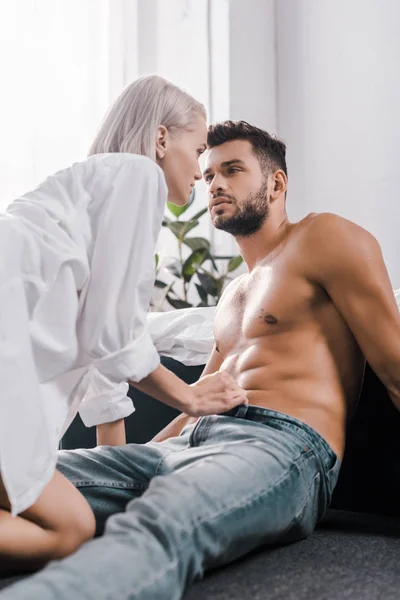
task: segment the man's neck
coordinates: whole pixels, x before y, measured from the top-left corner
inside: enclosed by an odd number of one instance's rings
[[[248,237],[237,237],[235,238],[241,254],[250,272],[263,260],[274,252],[287,236],[291,226],[286,213],[276,216],[270,215],[259,231]]]

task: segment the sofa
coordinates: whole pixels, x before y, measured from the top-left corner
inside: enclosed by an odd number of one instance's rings
[[[340,475],[330,508],[315,532],[310,538],[292,545],[263,548],[232,564],[209,573],[185,594],[185,600],[242,600],[248,598],[254,600],[337,600],[350,598],[354,600],[388,600],[400,598],[400,415],[391,402],[384,387],[367,364],[363,386],[356,412],[349,426],[346,451]],[[131,387],[130,392],[137,411],[126,420],[127,441],[142,443],[149,439],[176,416],[177,412]],[[95,429],[86,429],[78,416],[62,440],[62,448],[91,447],[95,445]],[[189,383],[196,381],[202,372],[202,366],[188,367],[173,359],[162,357],[163,364]],[[0,587],[11,584],[16,578],[2,578]]]

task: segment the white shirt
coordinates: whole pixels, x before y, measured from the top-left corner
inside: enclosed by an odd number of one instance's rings
[[[214,343],[213,321],[216,311],[216,306],[180,309],[167,312],[155,312],[147,314],[147,329],[159,354],[165,356],[170,357],[188,366],[202,365],[206,364],[211,353]]]
[[[163,171],[147,157],[121,153],[97,155],[51,176],[35,190],[12,203],[5,214],[0,216],[0,470],[14,514],[20,513],[35,502],[54,472],[59,440],[79,410],[85,425],[90,426],[127,417],[135,409],[126,394],[128,389],[127,378],[138,382],[159,366],[159,357],[146,327],[146,317],[155,274],[154,251],[163,216],[168,193]]]

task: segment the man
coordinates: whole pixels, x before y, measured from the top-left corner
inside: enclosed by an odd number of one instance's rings
[[[225,369],[247,391],[249,406],[238,407],[225,414],[199,418],[194,424],[183,415],[149,444],[66,452],[60,454],[59,468],[83,493],[95,511],[99,533],[110,514],[102,537],[86,544],[71,557],[54,563],[36,575],[2,593],[4,598],[68,599],[73,593],[81,598],[179,599],[187,586],[206,569],[229,562],[261,544],[292,542],[310,534],[328,506],[344,451],[346,425],[355,408],[362,381],[366,358],[387,387],[394,403],[400,408],[400,317],[378,243],[369,233],[352,223],[331,214],[309,215],[298,223],[289,223],[285,208],[287,180],[284,144],[265,132],[242,122],[228,122],[209,128],[207,166],[204,175],[209,191],[209,207],[213,225],[234,235],[249,271],[231,283],[220,302],[215,319],[216,345],[203,374]]]

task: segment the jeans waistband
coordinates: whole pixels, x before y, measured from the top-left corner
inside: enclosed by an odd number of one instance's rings
[[[220,415],[223,416],[229,416],[269,424],[273,427],[273,421],[278,422],[286,428],[294,430],[300,435],[304,434],[303,437],[319,454],[326,464],[332,466],[336,463],[340,462],[335,452],[322,436],[315,430],[304,422],[284,413],[258,406],[252,405],[239,405]]]

